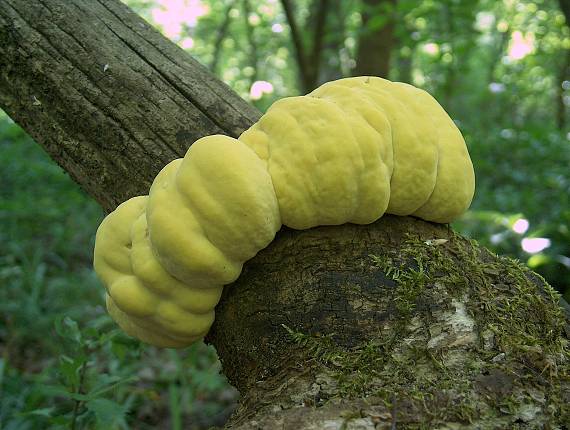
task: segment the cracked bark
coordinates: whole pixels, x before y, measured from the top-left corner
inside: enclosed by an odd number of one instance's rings
[[[216,320],[207,339],[216,346],[229,380],[243,395],[240,406],[226,427],[243,430],[275,428],[290,429],[406,429],[427,428],[452,429],[561,428],[570,421],[570,383],[567,372],[570,358],[567,348],[551,356],[545,343],[536,349],[517,338],[538,330],[544,340],[555,323],[557,334],[550,340],[567,342],[570,334],[570,312],[549,321],[547,308],[557,313],[558,297],[549,298],[544,280],[513,262],[494,255],[443,226],[408,217],[386,216],[368,226],[347,225],[298,231],[283,229],[271,245],[247,263],[237,282],[225,288],[222,300],[216,310]],[[376,257],[405,260],[399,270],[426,271],[425,285],[409,298],[413,305],[409,314],[401,309],[401,288],[387,270],[374,263]],[[315,339],[332,339],[320,350],[294,341],[284,326]],[[523,299],[504,316],[498,311],[527,292],[542,298],[531,306]],[[357,365],[347,369],[345,364],[356,360],[363,344],[375,350]],[[321,358],[332,343],[333,358],[324,363]],[[345,389],[358,381],[351,396]],[[524,329],[516,326],[527,319]],[[365,366],[377,360],[368,371]]]
[[[569,421],[570,385],[568,378],[568,313],[564,314],[543,280],[531,272],[499,258],[441,226],[406,217],[385,217],[372,225],[324,227],[303,231],[282,230],[273,243],[246,264],[238,282],[226,288],[218,309],[216,321],[207,339],[217,348],[227,377],[242,393],[241,405],[227,427],[249,429],[494,428],[561,428]],[[116,0],[5,0],[0,3],[0,106],[45,148],[107,211],[132,195],[145,193],[158,170],[203,135],[220,132],[236,136],[258,118],[259,113],[184,53]],[[394,259],[428,249],[421,259],[408,257],[398,268],[381,267],[371,256]],[[396,281],[396,274],[417,277],[417,286]],[[307,337],[299,343],[284,326]],[[433,239],[448,240],[439,247],[430,248]],[[329,341],[324,347],[314,348],[322,339]],[[411,249],[407,242],[410,237],[417,241]]]
[[[205,135],[220,133],[236,137],[259,118],[259,112],[240,98],[181,49],[169,41],[119,1],[95,0],[44,0],[31,2],[20,0],[5,0],[0,3],[0,106],[18,123],[91,195],[108,211],[130,197],[146,193],[154,177],[163,166],[173,159],[182,156],[194,141]]]

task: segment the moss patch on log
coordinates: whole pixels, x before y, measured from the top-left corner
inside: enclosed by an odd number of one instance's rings
[[[570,353],[567,330],[568,319],[560,305],[560,296],[542,278],[515,260],[494,255],[458,235],[452,234],[448,239],[425,240],[408,234],[401,247],[370,256],[370,264],[394,282],[392,304],[396,310],[382,329],[387,334],[351,348],[339,345],[334,333],[318,336],[299,333],[284,325],[292,340],[302,348],[305,358],[320,376],[322,390],[314,406],[321,406],[335,399],[366,398],[375,399],[408,421],[408,428],[429,428],[438,423],[491,424],[533,428],[570,422]],[[413,424],[413,416],[430,418]],[[355,417],[362,418],[360,411],[354,411]]]

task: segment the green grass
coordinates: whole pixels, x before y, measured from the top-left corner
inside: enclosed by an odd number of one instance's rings
[[[92,254],[95,230],[103,217],[103,211],[18,127],[0,112],[0,268],[0,428],[4,430],[47,428],[84,428],[117,429],[135,427],[142,429],[167,428],[202,429],[223,423],[235,404],[236,393],[219,373],[220,365],[214,350],[200,342],[183,351],[161,350],[143,345],[121,333],[105,312],[102,287],[92,269]]]

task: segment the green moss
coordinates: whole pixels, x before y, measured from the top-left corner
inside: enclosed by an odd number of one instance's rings
[[[337,381],[339,397],[354,397],[377,396],[389,405],[396,399],[406,399],[407,407],[427,413],[434,422],[458,422],[467,423],[516,414],[524,400],[522,394],[540,390],[550,405],[541,412],[544,417],[560,417],[569,411],[563,411],[569,387],[560,381],[568,381],[570,358],[567,338],[564,333],[565,320],[558,294],[541,278],[516,261],[496,256],[465,239],[452,234],[449,240],[425,240],[409,236],[398,250],[371,256],[371,265],[381,271],[387,279],[394,281],[391,300],[395,308],[394,318],[384,328],[391,336],[375,339],[351,349],[342,348],[334,342],[333,335],[314,337],[288,330],[293,340],[303,346],[308,355]],[[453,302],[465,303],[467,315],[474,320],[478,341],[459,348],[460,365],[454,364],[456,347],[435,348],[428,346],[436,312],[454,312]]]
[[[414,309],[416,301],[422,292],[429,280],[429,276],[424,269],[422,260],[418,258],[414,258],[417,268],[409,267],[406,269],[402,263],[395,264],[391,258],[383,259],[375,255],[371,255],[372,261],[385,271],[385,275],[391,278],[396,284],[396,288],[394,296],[394,302],[399,312],[407,317]]]

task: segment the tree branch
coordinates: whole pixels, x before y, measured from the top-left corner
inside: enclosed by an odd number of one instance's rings
[[[313,90],[318,85],[318,81],[326,23],[326,18],[330,8],[328,0],[320,0],[315,12],[309,21],[315,25],[315,29],[313,33],[310,55],[307,55],[300,31],[295,19],[292,5],[289,0],[280,0],[290,28],[295,54],[298,66],[302,92],[307,93]]]
[[[564,102],[564,90],[562,87],[563,82],[570,79],[570,49],[565,48],[563,54],[564,60],[559,73],[557,92],[557,110],[556,117],[557,125],[560,130],[564,129],[566,125],[566,106]],[[570,0],[559,0],[559,5],[561,10],[565,17],[565,21],[568,28],[570,28]]]
[[[302,86],[304,90],[306,78],[305,80],[307,68],[307,60],[304,47],[299,29],[296,22],[292,5],[289,0],[281,0],[281,4],[285,13],[288,24],[290,28],[293,45],[299,71],[299,75]]]
[[[0,4],[0,107],[28,132],[75,180],[107,210],[135,195],[146,194],[153,179],[160,169],[171,160],[182,155],[193,142],[204,135],[219,133],[237,136],[259,118],[259,113],[185,52],[162,35],[118,0],[2,0]]]
[[[328,0],[319,0],[319,4],[315,16],[315,29],[313,35],[312,49],[309,63],[309,72],[305,90],[308,93],[318,86],[318,81],[322,56],[322,50],[325,33],[327,16],[329,9]]]

